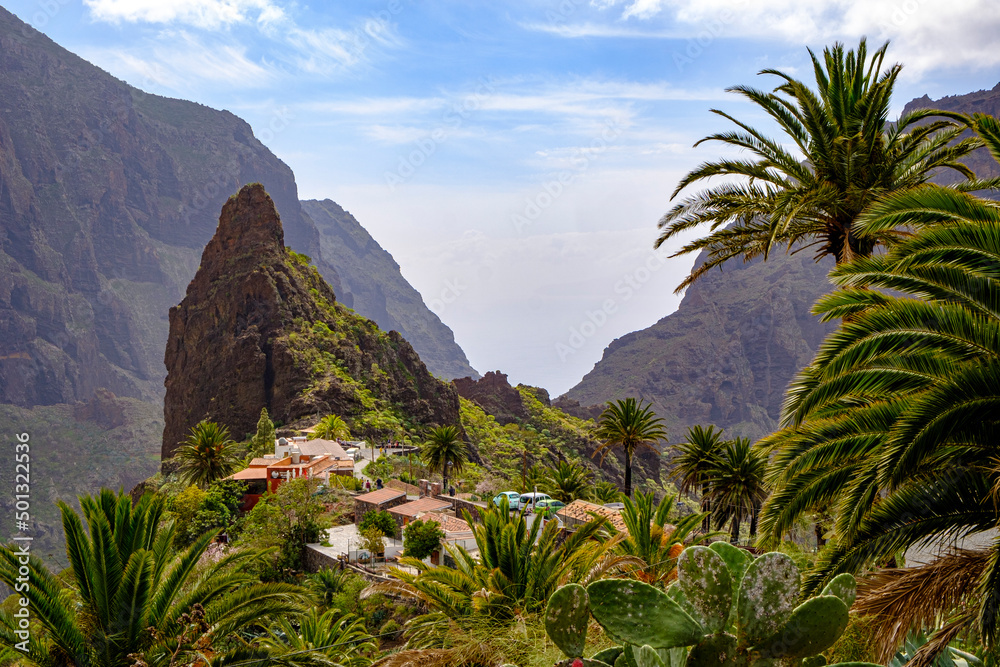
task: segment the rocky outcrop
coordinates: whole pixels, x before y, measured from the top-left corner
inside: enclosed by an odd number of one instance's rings
[[[604,409],[604,405],[594,405],[584,406],[577,400],[571,399],[564,395],[556,399],[552,404],[552,406],[572,416],[585,420],[598,420]]]
[[[480,406],[488,414],[493,415],[498,423],[503,424],[522,422],[528,419],[529,415],[523,403],[520,392],[509,384],[507,376],[499,371],[489,371],[479,381],[469,377],[454,379],[453,383],[460,396],[468,399]]]
[[[734,261],[703,276],[688,289],[677,311],[646,329],[613,340],[591,372],[558,401],[576,401],[585,406],[632,396],[651,403],[667,425],[670,442],[679,440],[689,426],[714,424],[736,435],[758,438],[775,429],[786,389],[796,372],[810,362],[821,341],[834,325],[823,323],[809,311],[818,297],[833,289],[827,278],[833,260],[816,263],[807,252],[790,255],[775,253],[765,262],[760,260],[745,264]]]
[[[413,346],[432,373],[445,379],[464,377],[478,378],[479,374],[471,367],[465,354],[455,341],[453,332],[425,304],[420,294],[406,281],[393,257],[381,247],[353,216],[336,203],[328,199],[301,202],[304,211],[317,226],[323,258],[335,266],[344,287],[352,294],[354,310],[374,321],[384,330],[398,330]]]
[[[88,401],[98,388],[107,388],[118,396],[160,401],[164,371],[161,361],[167,334],[166,312],[180,299],[197,266],[198,255],[215,230],[216,213],[228,196],[248,182],[264,182],[283,216],[288,245],[315,257],[325,278],[340,290],[336,269],[321,261],[318,232],[302,213],[292,171],[255,138],[249,125],[229,112],[145,93],[128,85],[69,52],[0,7],[0,402],[28,406]]]
[[[306,257],[286,249],[281,221],[272,201],[260,184],[251,184],[225,202],[215,235],[203,251],[201,264],[181,304],[170,310],[170,331],[164,359],[167,369],[162,458],[168,458],[192,426],[204,417],[227,425],[236,438],[253,432],[262,406],[277,421],[289,423],[307,416],[334,413],[345,417],[355,434],[365,435],[366,429],[378,430],[388,417],[415,429],[459,422],[458,396],[453,387],[433,377],[410,345],[396,332],[386,333],[337,302],[333,292]]]

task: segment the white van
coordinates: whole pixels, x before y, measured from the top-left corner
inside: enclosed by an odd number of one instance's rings
[[[538,492],[533,492],[529,493],[521,494],[517,507],[518,511],[524,512],[527,510],[533,510],[536,502],[545,499],[550,499],[550,496],[544,493]]]

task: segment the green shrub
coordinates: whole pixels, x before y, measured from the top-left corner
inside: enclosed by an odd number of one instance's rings
[[[371,511],[364,515],[359,525],[359,532],[364,532],[373,528],[378,529],[384,536],[395,536],[397,533],[397,525],[394,519],[387,511],[381,510],[377,511]]]
[[[404,556],[416,558],[422,560],[441,548],[441,542],[445,536],[438,522],[417,520],[408,524],[404,529]]]

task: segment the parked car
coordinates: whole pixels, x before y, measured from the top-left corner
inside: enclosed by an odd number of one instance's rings
[[[535,503],[534,510],[537,516],[548,518],[553,518],[557,512],[566,506],[565,502],[549,498],[547,499],[537,500]]]
[[[493,498],[493,502],[498,508],[502,503],[502,499],[506,497],[508,501],[508,505],[510,509],[518,509],[520,495],[518,492],[510,491],[502,492]]]
[[[530,511],[534,509],[534,505],[540,500],[551,499],[547,494],[539,492],[533,492],[520,495],[517,509],[522,512]]]

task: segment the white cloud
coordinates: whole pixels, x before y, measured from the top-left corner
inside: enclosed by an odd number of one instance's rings
[[[275,63],[290,73],[304,73],[326,77],[339,75],[370,63],[379,50],[398,48],[404,45],[392,21],[373,15],[356,19],[346,26],[303,26],[273,0],[83,0],[93,20],[114,23],[148,24],[161,27],[159,34],[145,36],[145,49],[131,48],[130,52],[114,59],[128,72],[137,72],[144,78],[181,91],[189,87],[175,85],[200,80],[212,83],[225,80],[242,88],[257,88],[270,81],[279,70]],[[175,73],[170,70],[193,59],[186,54],[171,53],[190,47],[188,43],[177,43],[174,37],[179,31],[192,31],[202,35],[201,42],[190,51],[198,58],[205,58],[205,67],[184,67]],[[265,54],[256,62],[251,60],[243,44],[251,44]],[[242,78],[239,73],[252,75],[256,72],[266,76],[262,81]]]
[[[569,38],[588,37],[655,37],[688,40],[696,39],[745,38],[784,42],[791,45],[809,44],[819,48],[840,39],[850,44],[865,35],[873,42],[892,41],[891,57],[905,64],[909,75],[919,77],[923,72],[944,67],[986,68],[1000,64],[1000,50],[995,48],[995,36],[1000,30],[1000,14],[991,0],[953,0],[944,9],[940,2],[929,0],[812,0],[806,3],[799,0],[594,0],[591,4],[598,10],[588,22],[570,23],[526,24],[521,27]]]
[[[610,25],[590,22],[576,24],[566,23],[521,23],[521,27],[527,30],[538,32],[543,32],[566,38],[588,38],[586,37],[663,39],[683,37],[683,32],[668,29],[664,30],[647,30],[619,24]]]
[[[254,20],[263,24],[273,23],[285,18],[284,11],[269,0],[84,0],[84,4],[90,11],[95,20],[111,22],[170,24],[181,24],[204,29],[213,29]]]
[[[184,31],[163,34],[163,39],[153,44],[145,57],[134,55],[134,50],[106,49],[82,50],[81,55],[121,75],[141,89],[159,87],[175,90],[188,88],[192,79],[244,88],[260,88],[272,84],[280,72],[272,65],[250,59],[243,45],[229,42],[206,44],[199,38]]]

